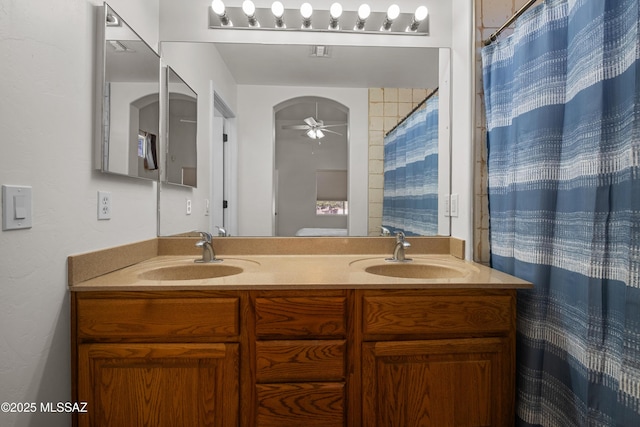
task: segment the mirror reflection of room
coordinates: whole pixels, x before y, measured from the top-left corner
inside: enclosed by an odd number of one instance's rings
[[[211,82],[201,81],[204,74],[218,76],[214,88],[214,99],[222,101],[231,114],[224,114],[226,143],[218,142],[219,127],[215,116],[212,125],[213,139],[209,142],[206,131],[198,135],[199,176],[198,194],[202,180],[208,179],[212,188],[205,195],[194,198],[194,213],[185,217],[183,208],[184,199],[192,195],[165,188],[160,192],[159,235],[172,235],[203,228],[215,232],[215,226],[223,226],[231,236],[291,236],[306,232],[355,236],[378,236],[382,224],[384,181],[384,135],[405,117],[448,77],[449,49],[360,45],[350,46],[339,45],[326,47],[327,57],[312,56],[317,45],[290,44],[162,42],[162,53],[169,64],[181,64],[180,73],[188,82],[200,80],[200,87],[211,87]],[[279,135],[286,131],[307,142],[311,140],[304,129],[282,129],[277,109],[286,102],[297,98],[322,99],[341,104],[349,113],[332,124],[348,122],[343,128],[327,128],[326,136],[314,145],[324,151],[331,138],[339,137],[328,130],[344,133],[346,153],[340,154],[343,164],[308,168],[308,189],[298,206],[283,211],[280,203],[287,197],[281,188],[292,180],[283,181],[277,145]],[[348,214],[321,217],[316,213],[317,193],[315,173],[319,170],[345,170],[347,174],[347,194],[345,200]],[[437,157],[438,193],[449,193],[449,116],[441,113],[438,122],[438,150],[446,154]],[[327,123],[332,120],[322,112],[323,103],[319,101],[317,116],[315,103],[309,103],[307,112],[288,125],[309,125],[303,120],[313,118]],[[449,218],[443,215],[441,204],[435,199],[439,210],[437,235],[450,235]],[[439,109],[448,112],[449,88],[448,83],[440,90]],[[284,220],[282,214],[303,212],[307,219]],[[209,217],[200,216],[205,209],[203,198],[211,201]],[[200,118],[216,112],[200,110]],[[203,150],[211,150],[210,164]],[[203,63],[201,58],[213,58]],[[210,108],[201,102],[200,108]]]
[[[347,190],[348,154],[348,108],[330,99],[314,97],[301,97],[286,101],[275,108],[275,170],[277,187],[276,192],[276,236],[347,236],[348,199]]]
[[[193,187],[197,187],[197,149],[196,145],[197,137],[197,93],[169,66],[167,70],[167,94],[168,98],[167,119],[167,141],[166,182],[176,184]]]
[[[100,122],[96,126],[99,133],[97,150],[101,153],[99,168],[104,172],[154,180],[158,180],[158,159],[160,99],[159,92],[160,56],[110,7],[106,5],[103,10],[104,24],[99,30],[104,36],[98,40],[99,50],[102,54],[102,80],[97,82],[100,88],[99,98]]]
[[[438,89],[434,89],[421,101],[384,136],[384,191],[382,228],[392,234],[403,233],[407,235],[436,235],[438,231],[438,177],[439,121],[438,123],[439,104]]]

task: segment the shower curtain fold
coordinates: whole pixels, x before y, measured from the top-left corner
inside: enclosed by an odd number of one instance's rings
[[[439,103],[438,95],[430,97],[425,103],[425,107],[414,112],[384,138],[384,188],[382,225],[393,233],[401,231],[408,235],[436,235],[438,231],[438,107]]]
[[[517,423],[521,426],[640,426],[640,154],[640,65],[638,0],[549,0],[522,15],[510,37],[483,48],[483,76],[487,121],[491,266],[534,282],[535,288],[518,293],[517,372]]]

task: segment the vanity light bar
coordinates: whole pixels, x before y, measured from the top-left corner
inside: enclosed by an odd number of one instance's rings
[[[346,10],[338,2],[332,3],[328,10],[316,10],[310,2],[305,2],[301,8],[288,8],[280,1],[274,1],[272,6],[267,8],[257,8],[251,0],[245,0],[242,7],[228,7],[224,5],[223,0],[213,0],[208,10],[210,29],[231,29],[305,31],[324,32],[334,32],[406,35],[428,35],[429,22],[428,11],[425,6],[418,7],[415,11],[402,13],[398,5],[393,4],[382,10],[373,10],[370,5],[363,3],[355,10],[350,11]]]

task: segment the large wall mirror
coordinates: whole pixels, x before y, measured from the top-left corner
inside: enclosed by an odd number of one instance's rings
[[[314,114],[318,99],[318,118],[328,120],[324,115],[325,102],[338,102],[348,109],[349,126],[337,130],[345,135],[349,146],[366,144],[356,156],[351,148],[346,156],[352,170],[347,171],[351,189],[354,180],[363,183],[364,190],[349,193],[349,212],[351,223],[365,224],[372,222],[371,212],[376,209],[382,210],[382,191],[368,191],[367,182],[376,179],[382,184],[383,176],[371,177],[371,170],[384,168],[380,159],[381,148],[366,148],[369,140],[383,138],[383,128],[370,128],[372,123],[384,122],[384,129],[389,129],[388,121],[400,121],[411,109],[406,107],[406,99],[370,99],[371,89],[399,89],[396,93],[407,93],[414,89],[424,97],[437,87],[444,111],[440,111],[439,158],[437,162],[438,194],[448,194],[450,183],[449,99],[450,95],[449,49],[443,48],[364,46],[328,46],[328,57],[314,57],[313,46],[298,44],[213,43],[218,57],[234,78],[239,95],[237,110],[232,112],[237,116],[238,129],[230,131],[238,146],[237,167],[225,161],[225,167],[236,168],[231,174],[239,182],[237,200],[229,200],[230,209],[235,209],[239,220],[238,232],[231,235],[252,236],[278,236],[285,228],[277,224],[276,216],[281,214],[283,194],[277,194],[283,177],[278,176],[278,137],[286,134],[279,128],[281,120],[291,124],[300,123]],[[183,212],[164,209],[171,203],[161,200],[159,231],[161,235],[176,234],[175,224],[184,220],[184,232],[194,229],[192,218],[185,218]],[[303,132],[294,129],[285,135],[300,136],[300,155],[319,156],[323,147],[303,136]],[[276,111],[278,105],[288,100],[305,97],[314,101],[286,111]],[[441,212],[437,217],[439,235],[450,235],[450,219]],[[349,235],[371,235],[373,231],[365,226],[356,233],[347,226]],[[295,234],[299,229],[319,226],[297,223],[288,233]],[[344,169],[344,164],[321,167],[328,170]],[[312,170],[307,181],[315,181],[317,170]],[[202,159],[200,167],[209,166],[212,159]],[[211,156],[224,156],[223,152],[212,151]],[[302,210],[294,201],[292,210]],[[227,224],[206,224],[215,232],[214,226]],[[414,105],[422,99],[410,99]],[[343,225],[328,226],[343,229]],[[163,193],[161,199],[171,197]],[[311,205],[305,212],[316,207]],[[182,204],[178,197],[176,204]],[[213,176],[203,172],[203,176]]]
[[[387,93],[406,93],[414,89],[425,96],[438,87],[440,100],[437,172],[437,197],[437,235],[450,235],[450,218],[445,215],[441,200],[450,190],[450,53],[449,48],[335,45],[328,46],[327,57],[315,57],[312,45],[216,42],[208,44],[215,46],[215,58],[224,64],[237,86],[233,89],[238,95],[234,119],[225,124],[231,145],[223,150],[237,153],[236,163],[224,161],[224,187],[218,193],[227,195],[226,186],[231,188],[229,207],[239,219],[236,234],[228,224],[204,218],[205,227],[215,233],[215,225],[223,225],[232,235],[249,236],[277,236],[279,227],[275,218],[277,208],[278,174],[276,170],[277,137],[284,134],[279,123],[296,124],[315,114],[315,99],[323,98],[339,103],[348,109],[349,126],[339,129],[345,136],[350,147],[366,145],[356,156],[351,148],[348,153],[348,176],[350,188],[355,180],[361,183],[358,190],[349,192],[349,221],[364,224],[356,234],[348,225],[348,235],[362,236],[377,233],[366,223],[372,223],[376,211],[382,212],[383,191],[369,191],[368,184],[373,179],[383,184],[381,148],[366,147],[370,140],[383,138],[383,128],[378,128],[378,122],[399,121],[408,112],[404,104],[402,112],[398,111],[400,99],[370,99],[371,89],[390,89]],[[165,192],[161,194],[159,235],[170,235],[194,230],[194,219],[173,206],[182,206],[183,199],[192,195],[178,194],[171,200],[172,195]],[[278,104],[297,98],[306,98],[314,101],[286,111],[276,111]],[[212,158],[201,159],[198,166],[207,168],[225,155],[222,149],[211,153]],[[163,42],[163,50],[172,53],[184,48],[189,42]],[[315,155],[308,140],[303,140],[302,131],[293,129],[287,135],[301,136],[300,144],[307,144],[308,155]],[[330,120],[323,111],[324,105],[319,99],[318,119]],[[213,177],[216,172],[201,170],[200,177]],[[341,170],[342,166],[323,166],[324,169]],[[186,69],[198,66],[194,63],[180,65]],[[317,171],[313,170],[309,180],[316,180]],[[295,230],[306,228],[306,224],[296,224]],[[377,177],[370,176],[376,168],[380,172]],[[182,229],[175,225],[184,222]],[[214,88],[221,83],[213,81]]]
[[[157,180],[159,176],[159,162],[160,57],[106,2],[99,12],[97,49],[96,132],[96,167],[103,172],[144,179]]]
[[[197,93],[168,65],[167,70],[167,122],[166,175],[164,180],[168,183],[193,187],[197,187],[197,124],[198,120]]]

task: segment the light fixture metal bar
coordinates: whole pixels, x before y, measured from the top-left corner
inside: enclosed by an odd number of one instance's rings
[[[302,19],[299,9],[285,9],[283,18],[287,28],[276,28],[275,20],[270,8],[256,8],[255,15],[262,27],[257,28],[247,25],[247,19],[241,7],[226,7],[226,13],[235,26],[231,27],[221,25],[219,17],[209,8],[209,29],[268,31],[296,31],[371,34],[396,35],[425,36],[429,34],[429,16],[421,22],[416,32],[405,32],[406,28],[411,24],[415,11],[408,11],[399,15],[393,22],[389,31],[379,31],[386,17],[386,11],[372,11],[366,21],[364,29],[360,31],[353,31],[357,18],[357,11],[344,10],[339,19],[341,29],[329,29],[330,15],[329,10],[314,10],[311,18],[313,27],[309,29],[302,29],[300,25]]]

